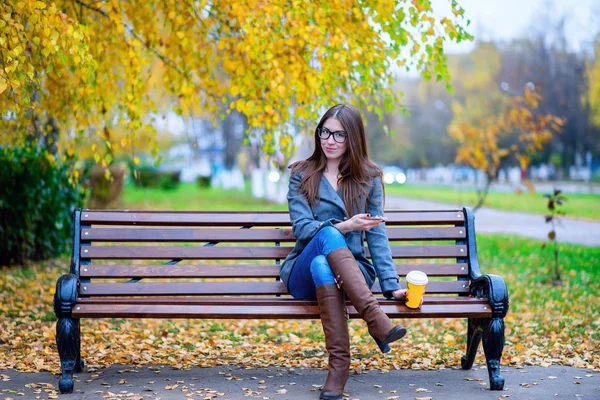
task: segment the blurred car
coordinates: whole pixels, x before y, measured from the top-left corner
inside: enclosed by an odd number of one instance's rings
[[[401,168],[394,166],[387,166],[383,168],[383,179],[386,184],[402,184],[406,183],[407,178],[405,172]]]

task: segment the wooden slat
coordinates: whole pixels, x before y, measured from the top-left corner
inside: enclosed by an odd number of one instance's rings
[[[287,211],[270,212],[250,211],[233,212],[229,211],[200,211],[196,212],[186,211],[179,212],[167,211],[105,211],[83,210],[80,223],[85,224],[117,225],[160,226],[283,226],[290,226],[289,215]],[[464,214],[462,210],[426,210],[420,211],[404,210],[400,211],[394,210],[389,210],[384,212],[388,219],[385,225],[416,225],[421,224],[438,225],[459,224],[464,221]]]
[[[177,295],[185,296],[196,295],[252,295],[287,294],[287,290],[283,282],[185,282],[151,283],[138,282],[140,283],[97,283],[81,284],[79,293],[83,296],[154,296]]]
[[[259,246],[232,246],[222,247],[184,246],[88,246],[81,248],[80,257],[85,258],[114,259],[194,259],[217,260],[260,259],[284,259],[293,247]]]
[[[274,278],[279,276],[281,266],[275,265],[264,265],[240,264],[238,265],[89,265],[82,269],[80,273],[81,277],[88,278],[130,278],[134,277],[145,278],[232,278],[236,277],[243,278]]]
[[[466,276],[469,272],[467,263],[431,264],[427,263],[408,263],[404,264],[395,264],[396,272],[402,277],[406,276],[408,272],[415,270],[422,271],[431,277],[440,276]]]
[[[264,306],[250,305],[246,306],[236,305],[232,306],[214,305],[182,305],[96,304],[82,304],[74,307],[72,314],[74,318],[86,318],[90,317],[101,318],[195,318],[218,319],[319,319],[319,310],[318,306],[297,305],[284,307],[280,306]],[[481,304],[440,305],[436,304],[424,304],[421,309],[409,309],[403,304],[382,306],[383,311],[392,318],[432,318],[447,317],[462,318],[466,317],[477,318],[491,317],[491,311],[488,306]],[[350,318],[360,318],[354,307],[349,307]]]
[[[195,297],[182,297],[178,296],[166,297],[98,297],[82,297],[77,300],[77,304],[134,304],[195,305],[209,304],[222,305],[268,305],[275,306],[302,305],[312,306],[317,304],[316,300],[301,300],[295,299],[290,296],[284,296],[280,297],[268,296],[251,297],[245,296]],[[445,304],[449,305],[468,304],[480,304],[489,305],[488,299],[481,299],[464,296],[437,296],[424,296],[423,304]],[[377,297],[379,304],[384,305],[389,305],[404,304],[404,301],[390,300],[381,297]],[[352,305],[347,300],[346,305]]]
[[[454,294],[458,293],[460,294],[469,293],[469,281],[430,281],[426,287],[425,293],[430,294]],[[381,289],[379,284],[377,281],[371,288],[373,293],[377,294],[381,293]]]
[[[194,259],[217,260],[270,259],[284,259],[293,247],[245,246],[210,247],[196,246],[85,246],[80,248],[80,257],[85,258],[108,259]],[[451,245],[441,246],[391,246],[392,258],[414,258],[418,259],[429,258],[454,258],[467,256],[467,245]],[[366,248],[366,256],[370,258],[370,252]]]
[[[154,283],[139,282],[135,283],[81,283],[79,291],[80,296],[171,296],[176,295],[183,296],[206,295],[264,295],[287,294],[287,290],[283,282],[166,282]],[[434,281],[427,284],[426,293],[469,293],[468,281]],[[375,283],[372,288],[373,293],[382,293],[379,284]]]
[[[417,259],[434,258],[448,258],[465,257],[467,254],[467,245],[434,245],[430,246],[391,246],[392,258],[413,258]],[[366,247],[366,253],[367,257],[370,257],[370,253]]]
[[[87,228],[81,230],[81,239],[89,241],[120,242],[208,242],[212,241],[219,242],[267,242],[271,241],[290,242],[296,241],[290,229],[177,229],[133,228]],[[466,238],[465,227],[412,227],[410,228],[387,228],[388,240],[460,240]]]
[[[80,238],[91,241],[130,242],[143,242],[147,241],[156,242],[259,242],[271,241],[290,242],[295,240],[290,229],[188,229],[164,229],[142,228],[92,228],[88,229],[82,229]]]
[[[466,238],[466,229],[463,227],[421,227],[399,228],[389,228],[388,226],[387,231],[388,239],[393,241],[394,240],[461,240]]]
[[[81,218],[82,223],[91,224],[116,225],[161,226],[242,226],[290,226],[290,221],[288,212],[231,211],[182,211],[178,212],[170,211],[98,211],[88,210],[82,212]]]
[[[236,264],[234,265],[179,265],[87,265],[81,268],[80,273],[81,278],[131,278],[135,277],[144,278],[271,278],[279,277],[280,265],[274,265]],[[466,276],[468,272],[467,264],[396,264],[396,271],[401,276],[405,276],[409,271],[416,270],[424,272],[429,276]]]

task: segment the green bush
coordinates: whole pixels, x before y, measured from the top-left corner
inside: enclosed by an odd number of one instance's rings
[[[0,148],[0,222],[0,265],[23,264],[28,260],[36,261],[63,254],[67,249],[71,237],[72,213],[75,208],[83,206],[84,192],[80,186],[69,183],[68,172],[71,166],[67,163],[57,162],[44,150],[27,148]]]
[[[157,169],[150,166],[140,166],[136,167],[132,166],[132,175],[134,178],[134,185],[141,187],[151,187],[156,185],[157,179]]]
[[[135,172],[131,175],[135,176],[134,182],[136,186],[143,187],[158,187],[165,190],[172,190],[178,187],[180,180],[180,171],[162,171],[150,166],[140,166],[135,168]]]
[[[158,185],[161,189],[166,190],[172,190],[176,189],[180,182],[180,171],[167,171],[159,173]]]
[[[209,188],[211,184],[212,177],[210,176],[198,176],[196,180],[198,185],[202,188]]]

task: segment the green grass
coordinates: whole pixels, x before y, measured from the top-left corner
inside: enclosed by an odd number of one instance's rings
[[[141,188],[131,185],[126,185],[120,202],[115,208],[135,210],[144,210],[148,209],[159,210],[274,210],[287,210],[287,204],[277,204],[264,200],[254,198],[249,188],[243,191],[235,190],[227,190],[211,188],[201,188],[193,183],[183,183],[173,190],[164,190],[157,188]]]
[[[131,185],[125,186],[121,200],[115,207],[123,209],[190,210],[287,210],[287,204],[279,204],[252,197],[249,186],[244,191],[236,190],[227,190],[211,188],[201,188],[193,183],[182,183],[176,190],[164,190],[156,188],[141,188]],[[460,205],[473,206],[476,202],[476,192],[472,190],[460,190],[444,187],[408,185],[386,185],[386,194],[421,199],[431,200]],[[518,211],[543,214],[547,213],[546,206],[546,200],[541,193],[531,194],[504,193],[492,192],[487,197],[485,206],[498,209]],[[600,221],[600,195],[584,194],[569,194],[562,210],[570,217]]]
[[[249,187],[245,191],[201,188],[191,183],[183,183],[175,190],[167,191],[155,188],[145,189],[130,185],[125,187],[122,200],[119,207],[129,209],[201,210],[287,210],[287,204],[277,204],[252,197]],[[509,259],[501,259],[505,254],[498,243],[511,248],[506,257],[515,257],[522,253],[528,255],[535,254],[537,258],[549,264],[552,260],[550,248],[542,250],[535,241],[529,241],[513,236],[500,240],[495,237],[478,235],[479,245],[483,250],[483,272],[489,272],[484,266],[493,258],[491,265],[513,265]],[[449,202],[462,202],[466,204],[475,200],[475,192],[460,191],[442,187],[398,186],[387,185],[386,194],[425,198]],[[487,202],[500,208],[544,213],[544,199],[540,192],[533,197],[527,194],[505,193],[490,193]],[[565,209],[569,216],[573,216],[575,206],[580,214],[600,220],[600,195],[569,195]],[[583,268],[579,265],[599,265],[598,253],[593,251],[587,252],[584,247],[574,247],[561,244],[561,249],[580,249],[567,251],[561,257],[561,262],[566,262],[567,266],[573,265],[573,269]],[[536,277],[542,276],[542,271],[545,267],[538,265],[537,269],[529,275]],[[517,265],[524,264],[520,257]],[[507,271],[502,270],[497,272],[503,275]],[[591,210],[597,210],[597,214],[592,214]],[[485,253],[490,247],[492,251]],[[571,255],[577,251],[577,256]],[[592,254],[597,259],[591,259]],[[28,274],[25,269],[22,274]]]
[[[385,190],[387,195],[392,195],[437,201],[465,206],[475,206],[477,197],[475,190],[462,190],[438,186],[400,185],[386,185]],[[547,213],[546,206],[547,202],[543,192],[532,195],[528,193],[510,193],[490,192],[487,197],[484,206],[498,209],[543,214]],[[588,194],[566,194],[567,201],[561,209],[570,217],[600,221],[600,195]]]
[[[562,285],[557,286],[551,285],[553,264],[552,250],[548,248],[542,249],[539,241],[512,236],[488,235],[478,235],[477,240],[482,273],[494,273],[504,277],[509,292],[510,310],[505,322],[508,330],[506,336],[512,347],[512,354],[516,355],[526,351],[521,346],[533,348],[545,348],[548,354],[560,358],[569,357],[563,352],[568,352],[573,355],[572,347],[578,347],[585,352],[600,345],[600,303],[598,299],[600,288],[600,247],[591,248],[577,245],[559,244],[559,262],[561,273]],[[534,351],[530,350],[527,354],[533,355]],[[595,343],[594,347],[590,347],[590,343]]]
[[[553,246],[542,248],[541,241],[523,238],[513,235],[485,235],[481,234],[476,236],[481,273],[494,273],[505,276],[509,285],[518,286],[521,281],[533,286],[544,285],[550,282],[554,260],[552,252]],[[600,294],[600,247],[590,247],[560,243],[558,244],[560,268],[565,285],[551,288],[558,288],[561,296],[555,299],[562,301],[566,300],[562,295],[566,285],[580,288],[582,293],[593,294]],[[552,297],[555,293],[552,289],[544,293]]]

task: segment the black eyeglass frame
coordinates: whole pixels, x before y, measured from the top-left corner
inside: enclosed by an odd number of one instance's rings
[[[317,134],[320,139],[324,141],[328,140],[333,134],[333,138],[336,143],[344,143],[347,139],[348,135],[343,131],[337,131],[333,132],[331,131],[327,128],[323,126],[317,129]],[[328,135],[325,137],[321,134],[324,133]],[[343,139],[340,141],[339,139],[338,141],[340,135]],[[338,136],[338,139],[336,139],[336,136]]]

